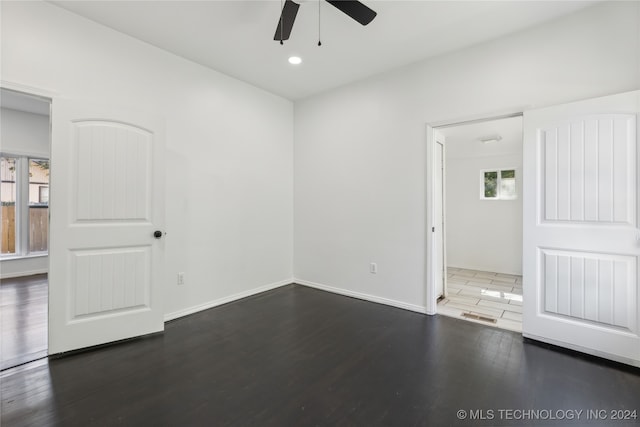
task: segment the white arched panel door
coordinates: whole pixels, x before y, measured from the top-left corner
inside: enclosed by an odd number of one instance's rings
[[[154,236],[155,231],[164,232],[164,127],[162,121],[144,114],[113,108],[84,105],[76,101],[54,100],[52,107],[52,123],[50,220],[49,325],[49,355],[161,331],[164,329],[162,276],[160,272],[163,264],[164,245],[161,234]]]
[[[640,257],[640,237],[638,227],[638,114],[640,110],[640,91],[628,93],[524,112],[524,173],[523,322],[524,336],[634,365],[640,366],[640,340],[638,276],[638,264]]]

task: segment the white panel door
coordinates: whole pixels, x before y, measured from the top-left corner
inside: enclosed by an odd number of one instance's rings
[[[638,114],[640,110],[640,91],[627,93],[531,111],[524,114],[524,165],[523,332],[524,336],[634,365],[640,366],[638,267],[640,252],[640,237],[638,229]]]
[[[434,151],[434,224],[433,230],[434,236],[434,269],[436,292],[436,297],[445,296],[446,291],[445,286],[446,275],[445,254],[445,246],[444,235],[445,231],[444,224],[444,166],[445,154],[444,142],[445,140],[443,135],[435,130]]]
[[[162,271],[164,242],[153,233],[164,229],[164,130],[162,121],[139,113],[114,108],[90,106],[67,100],[54,100],[52,108],[51,189],[50,200],[49,353],[53,354],[133,337],[164,330]]]

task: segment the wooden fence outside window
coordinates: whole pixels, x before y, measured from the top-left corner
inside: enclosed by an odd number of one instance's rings
[[[42,252],[48,250],[48,206],[29,206],[29,252]],[[1,214],[2,222],[1,242],[0,247],[2,254],[11,254],[16,252],[16,237],[15,206],[2,206]]]

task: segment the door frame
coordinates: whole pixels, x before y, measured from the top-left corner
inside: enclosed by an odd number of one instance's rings
[[[64,99],[61,93],[56,91],[39,87],[30,86],[25,84],[0,79],[0,88],[9,90],[23,94],[32,97],[48,101],[50,106],[49,117],[49,158],[53,163],[53,159],[51,155],[53,146],[53,132],[52,125],[54,117],[56,113],[58,104]],[[47,357],[52,356],[51,347],[51,310],[52,301],[56,300],[52,297],[53,293],[50,286],[48,287],[47,304],[47,335],[48,339],[47,346]],[[51,273],[51,258],[52,248],[51,229],[49,229],[48,243],[49,241],[48,256],[47,274]],[[166,129],[164,119],[162,119],[163,138],[165,138]],[[164,325],[166,322],[166,316],[163,316],[162,324],[164,329]],[[163,213],[163,227],[166,227],[166,220]],[[49,207],[51,214],[51,210],[56,208],[51,203]],[[153,113],[154,118],[159,119],[161,118]],[[163,212],[166,202],[166,200],[163,204]],[[165,244],[163,239],[162,245]]]
[[[51,114],[53,107],[53,94],[47,91],[18,84],[9,82],[2,80],[0,83],[0,88],[9,91],[13,92],[25,97],[36,99],[49,103],[49,114],[48,151],[49,155],[48,159],[50,160],[52,138],[51,127]],[[20,217],[16,214],[16,229],[20,229],[21,241],[17,243],[23,252],[26,244],[28,244],[28,224],[23,224]],[[16,151],[15,150],[8,153],[16,155],[34,157],[35,153],[20,150]],[[28,184],[24,183],[25,187],[16,189],[18,193],[17,198],[22,198],[26,193],[28,196]],[[48,249],[47,254],[48,257]]]
[[[4,80],[0,80],[0,88],[9,90],[21,93],[27,96],[36,97],[45,100],[49,101],[51,105],[53,105],[54,99],[60,95],[56,92],[41,88],[29,86],[22,84]]]
[[[0,88],[18,93],[25,96],[39,99],[49,103],[49,121],[48,142],[49,160],[51,163],[51,156],[52,134],[51,124],[54,100],[59,95],[55,92],[37,87],[33,87],[18,83],[5,80],[0,80]],[[48,358],[49,350],[49,345],[48,341],[50,324],[48,316],[48,312],[50,311],[50,304],[51,298],[50,291],[50,287],[47,287],[47,346],[46,353]],[[48,243],[47,256],[48,260],[47,267],[47,276],[50,270],[50,254],[51,246],[50,233],[48,233],[47,239]],[[53,207],[49,205],[49,213]]]
[[[446,244],[446,233],[443,229],[443,243],[442,248],[436,248],[435,241],[432,230],[438,225],[434,223],[435,219],[434,197],[435,193],[435,149],[436,131],[445,128],[517,117],[523,117],[526,107],[498,113],[479,115],[463,118],[426,123],[426,189],[425,248],[426,259],[424,273],[425,277],[425,293],[426,297],[425,306],[426,315],[437,315],[437,297],[436,276],[434,267],[439,255],[446,264],[446,253],[439,253],[435,251],[445,252]],[[443,216],[447,210],[444,204],[446,200],[446,191],[443,191]],[[527,159],[523,158],[523,163]],[[443,158],[443,167],[445,162]]]
[[[433,204],[433,217],[434,227],[441,226],[441,244],[437,249],[432,251],[434,258],[433,263],[440,262],[436,260],[442,260],[442,294],[438,296],[438,283],[439,279],[438,274],[439,264],[433,271],[433,276],[436,302],[441,298],[447,297],[447,275],[445,269],[447,264],[446,237],[446,170],[445,172],[446,164],[446,140],[442,134],[438,135],[434,129],[433,148],[435,151],[437,145],[441,145],[440,159],[435,155],[433,156],[432,175],[434,179],[434,202],[435,196],[438,192],[435,187],[436,183],[436,174],[440,175],[439,180],[441,187],[440,191],[441,197],[440,203],[441,219],[436,215],[436,203]],[[433,246],[437,247],[437,239],[434,239]],[[428,234],[433,235],[436,231],[432,227],[432,232]]]

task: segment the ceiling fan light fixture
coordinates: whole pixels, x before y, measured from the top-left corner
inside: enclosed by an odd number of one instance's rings
[[[355,0],[325,0],[330,4],[349,17],[362,25],[367,25],[376,17],[377,13],[359,1]],[[292,0],[281,0],[280,5],[280,18],[274,36],[274,40],[279,41],[282,46],[284,41],[289,39],[298,11],[300,4]],[[318,23],[320,28],[320,6],[322,0],[318,0]],[[300,2],[303,0],[295,0]],[[318,45],[321,45],[320,40]]]
[[[292,56],[288,58],[288,62],[293,65],[298,65],[302,63],[302,59],[300,57],[296,56]]]

